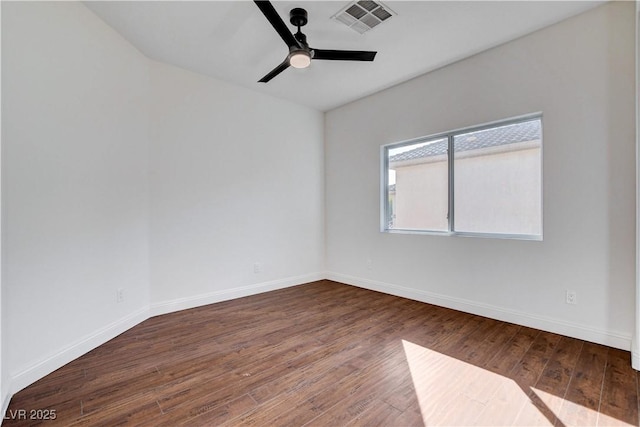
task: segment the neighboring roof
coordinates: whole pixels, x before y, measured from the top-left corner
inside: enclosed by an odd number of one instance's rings
[[[484,130],[461,134],[456,136],[455,145],[455,151],[459,152],[522,142],[537,140],[541,139],[541,121],[538,119],[528,121]],[[417,148],[391,156],[388,161],[393,162],[404,161],[447,154],[448,142],[447,138],[443,138],[429,144]]]

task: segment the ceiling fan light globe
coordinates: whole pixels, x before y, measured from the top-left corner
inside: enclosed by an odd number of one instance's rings
[[[306,68],[310,65],[311,59],[309,53],[303,51],[294,53],[290,56],[289,61],[290,65],[295,68]]]

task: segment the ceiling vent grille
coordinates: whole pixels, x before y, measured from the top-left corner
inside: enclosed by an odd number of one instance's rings
[[[372,29],[396,14],[385,5],[380,2],[367,0],[361,0],[350,3],[331,18],[346,25],[361,34],[362,34]]]

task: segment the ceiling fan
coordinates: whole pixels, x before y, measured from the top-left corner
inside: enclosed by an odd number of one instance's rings
[[[311,60],[331,60],[354,61],[373,61],[377,52],[371,51],[335,50],[316,49],[309,46],[306,39],[306,35],[301,32],[300,28],[308,23],[308,19],[307,10],[300,8],[295,8],[290,11],[290,23],[297,27],[298,31],[293,35],[269,1],[265,1],[253,0],[288,47],[289,53],[283,62],[258,81],[264,83],[268,82],[290,66],[297,68],[307,68],[310,64]]]

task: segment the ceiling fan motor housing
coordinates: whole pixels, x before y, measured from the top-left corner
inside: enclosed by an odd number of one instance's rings
[[[290,23],[297,27],[301,27],[307,24],[308,20],[308,15],[306,10],[301,8],[295,8],[290,11]]]

